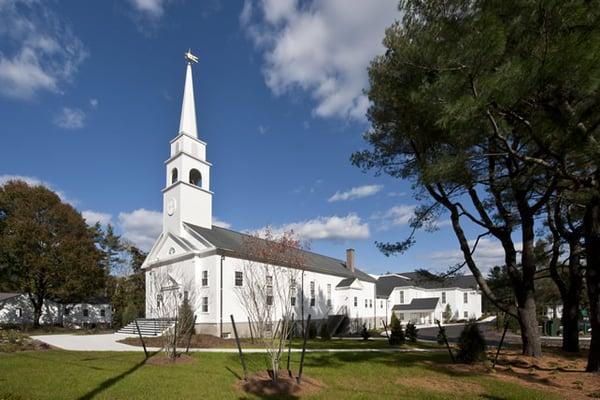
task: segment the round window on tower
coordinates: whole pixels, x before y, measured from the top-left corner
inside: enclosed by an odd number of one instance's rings
[[[177,168],[173,168],[171,172],[171,184],[173,184],[177,182],[178,180],[178,172]]]
[[[196,186],[201,187],[202,187],[202,177],[200,173],[197,169],[192,169],[189,174],[189,183]]]

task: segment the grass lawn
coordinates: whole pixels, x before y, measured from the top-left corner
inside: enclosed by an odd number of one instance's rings
[[[257,398],[237,390],[235,384],[242,372],[237,354],[213,353],[193,353],[193,362],[189,364],[165,365],[145,365],[142,353],[96,352],[73,352],[50,350],[33,352],[0,353],[0,399],[147,399],[151,398],[174,399],[214,399]],[[499,379],[492,374],[482,371],[466,369],[447,364],[447,353],[311,353],[306,356],[305,375],[320,380],[324,385],[323,389],[309,398],[322,399],[478,399],[538,399],[549,400],[562,398],[537,388],[527,387],[519,382]],[[263,355],[247,355],[250,369],[254,371],[265,370]],[[294,357],[293,369],[297,371],[299,355]]]

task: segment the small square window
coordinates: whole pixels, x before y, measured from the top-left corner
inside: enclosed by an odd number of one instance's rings
[[[84,317],[88,317],[89,315],[89,310],[87,309],[83,309],[83,315]]]
[[[106,313],[104,309],[101,309],[100,311],[100,315],[101,317],[105,317],[106,315]]]

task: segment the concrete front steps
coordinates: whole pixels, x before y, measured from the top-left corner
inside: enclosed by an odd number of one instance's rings
[[[164,319],[153,319],[139,318],[118,330],[117,333],[130,335],[137,336],[138,332],[136,324],[136,321],[142,336],[146,336],[150,337],[155,336],[159,336],[166,330],[174,325],[174,320]]]

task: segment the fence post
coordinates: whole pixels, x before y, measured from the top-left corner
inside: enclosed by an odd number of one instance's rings
[[[137,319],[134,320],[138,333],[139,337],[141,341],[145,355],[145,358],[148,359],[148,353],[146,348],[144,339],[143,338],[138,324]]]
[[[248,373],[247,372],[247,367],[244,359],[240,342],[236,326],[233,315],[231,314],[230,316],[233,328],[236,341],[239,353],[240,360],[243,368],[244,374],[244,380],[247,380]]]
[[[509,326],[508,321],[505,324],[504,330],[499,344],[498,347],[493,363],[492,368],[495,368],[495,366],[497,362],[501,348],[503,344],[503,342]]]
[[[297,383],[300,384],[303,370],[303,367],[305,355],[306,345],[311,318],[311,314],[309,314],[307,319],[306,326],[304,329],[303,347],[302,349],[300,365],[299,370],[299,374],[297,378]]]

